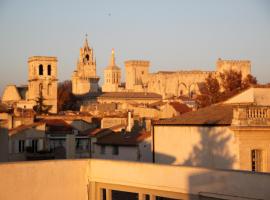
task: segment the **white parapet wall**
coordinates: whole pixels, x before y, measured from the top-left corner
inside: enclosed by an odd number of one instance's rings
[[[100,199],[100,188],[108,189],[126,188],[127,191],[134,191],[140,194],[160,195],[171,197],[178,194],[187,197],[183,199],[193,199],[200,196],[200,194],[218,197],[222,197],[225,199],[270,199],[270,192],[269,188],[270,182],[270,174],[264,173],[255,173],[242,171],[222,170],[215,170],[202,168],[175,166],[153,164],[129,162],[104,160],[87,159],[85,160],[67,160],[47,161],[23,162],[0,164],[0,199],[14,199],[26,200],[33,199],[41,200],[46,199],[55,200],[62,199],[69,200],[74,199],[79,200]],[[189,193],[193,198],[189,198]]]

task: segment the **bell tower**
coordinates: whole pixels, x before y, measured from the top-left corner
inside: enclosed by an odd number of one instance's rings
[[[79,58],[77,64],[77,69],[73,72],[72,79],[72,93],[75,95],[81,95],[86,94],[90,92],[97,92],[98,90],[98,84],[99,78],[96,74],[96,61],[94,57],[93,50],[93,49],[89,47],[88,41],[87,38],[87,34],[82,48],[80,48],[80,53]]]
[[[52,106],[50,107],[52,108],[48,111],[52,113],[57,113],[57,81],[58,83],[57,76],[57,58],[55,57],[39,56],[32,56],[34,57],[29,57],[28,62],[28,70],[29,68],[28,75],[29,78],[28,83],[28,101],[32,101],[34,106],[37,100],[41,95],[44,99],[44,105]]]

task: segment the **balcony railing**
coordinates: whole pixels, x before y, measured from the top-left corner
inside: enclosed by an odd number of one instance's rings
[[[237,126],[270,126],[270,106],[237,106],[239,107],[235,107],[233,111],[233,118],[232,125]]]

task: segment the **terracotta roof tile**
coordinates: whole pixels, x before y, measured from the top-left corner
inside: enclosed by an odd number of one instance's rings
[[[127,146],[135,146],[147,138],[151,136],[151,133],[149,132],[141,132],[137,134],[132,134],[126,133],[128,134],[113,133],[102,137],[97,140],[97,144],[102,145],[110,145]]]
[[[216,104],[218,105],[213,105],[208,107],[202,108],[196,111],[186,113],[178,117],[167,119],[162,120],[158,120],[153,123],[156,125],[230,125],[232,121],[233,115],[233,105],[225,104]]]

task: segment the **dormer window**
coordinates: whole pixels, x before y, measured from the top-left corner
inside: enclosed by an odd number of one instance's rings
[[[43,65],[41,63],[39,66],[39,75],[43,75]]]

